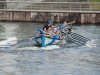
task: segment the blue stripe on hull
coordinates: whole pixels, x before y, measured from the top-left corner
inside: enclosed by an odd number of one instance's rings
[[[42,36],[38,38],[37,37],[36,42],[43,47],[46,46],[52,45],[56,45],[62,40],[59,40],[57,39],[44,36]]]

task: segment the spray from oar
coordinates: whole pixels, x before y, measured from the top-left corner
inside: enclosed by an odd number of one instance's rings
[[[0,47],[4,48],[8,48],[17,43],[17,38],[15,37],[10,37],[5,40],[2,40],[0,43]]]

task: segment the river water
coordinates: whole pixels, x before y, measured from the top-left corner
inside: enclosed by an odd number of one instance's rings
[[[100,75],[100,26],[92,25],[74,25],[73,27],[73,31],[86,37],[92,40],[90,41],[92,42],[88,42],[86,46],[78,46],[70,42],[69,42],[65,45],[61,46],[53,45],[55,46],[41,47],[37,47],[35,46],[18,48],[12,49],[0,48],[0,75]],[[38,29],[43,27],[44,24],[38,23],[24,23],[18,22],[10,23],[0,22],[0,41],[5,40],[10,37],[15,37],[19,40],[27,38],[30,38],[28,37],[36,34]]]

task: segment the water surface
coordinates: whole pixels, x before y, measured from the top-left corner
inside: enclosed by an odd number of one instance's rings
[[[0,48],[0,75],[100,75],[100,26],[92,25],[84,25],[78,26],[80,25],[74,25],[73,28],[74,32],[75,32],[84,36],[92,40],[91,42],[88,42],[86,46],[82,46],[82,47],[76,45],[70,42],[63,46],[50,46],[43,48],[34,46],[30,47],[25,47],[21,48],[11,49]],[[7,23],[1,22],[0,25],[0,40],[2,40],[11,37],[15,37],[19,40],[27,38],[30,36],[36,35],[38,29],[43,27],[44,24],[38,23],[19,23],[21,22]]]

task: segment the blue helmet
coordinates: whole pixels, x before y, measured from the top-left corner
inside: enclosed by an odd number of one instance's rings
[[[53,24],[52,21],[48,20],[48,24]]]

